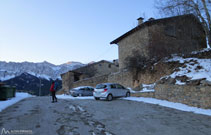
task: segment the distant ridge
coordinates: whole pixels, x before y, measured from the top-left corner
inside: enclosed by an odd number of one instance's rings
[[[55,65],[50,63],[46,61],[38,63],[28,62],[19,62],[21,63],[13,62],[8,62],[0,61],[0,81],[3,81],[11,79],[22,74],[23,73],[27,73],[37,77],[44,78],[48,80],[53,79],[59,79],[61,80],[60,74],[64,73],[70,70],[73,70],[81,67],[86,65],[79,62],[76,62],[70,61],[66,63],[59,65]]]

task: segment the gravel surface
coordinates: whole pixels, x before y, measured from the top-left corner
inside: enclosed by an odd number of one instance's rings
[[[15,104],[0,112],[0,134],[5,134],[5,131],[9,131],[12,135],[15,131],[27,135],[27,134],[40,135],[211,135],[211,117],[203,115],[196,114],[189,112],[185,112],[160,106],[139,102],[129,101],[118,99],[109,102],[105,101],[85,100],[60,100],[56,103],[50,103],[50,97],[35,97],[31,98],[25,99]]]

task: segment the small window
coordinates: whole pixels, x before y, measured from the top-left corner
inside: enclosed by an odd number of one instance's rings
[[[108,68],[111,68],[111,64],[110,65],[109,63]]]
[[[100,63],[99,66],[102,66]]]

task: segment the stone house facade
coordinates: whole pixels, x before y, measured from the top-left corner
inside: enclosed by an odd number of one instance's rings
[[[167,18],[157,19],[150,18],[147,22],[143,22],[143,18],[138,19],[139,23],[138,26],[129,31],[111,42],[111,44],[118,44],[119,59],[119,63],[120,69],[128,68],[127,58],[134,57],[138,54],[148,59],[157,58],[161,58],[169,55],[175,53],[185,53],[189,52],[203,48],[206,48],[206,40],[205,33],[199,20],[193,14],[187,14],[189,15],[184,15],[171,17]]]
[[[89,65],[73,70],[66,72],[68,73],[61,74],[62,82],[62,86],[63,90],[67,91],[72,88],[78,86],[73,85],[74,83],[79,82],[83,82],[81,81],[89,78],[93,78],[94,77],[107,75],[112,73],[120,71],[119,70],[118,62],[117,64],[115,61],[113,63],[108,61],[103,60],[92,64],[87,64]],[[82,85],[84,83],[79,83],[79,85]],[[87,84],[85,85],[89,85],[91,84]]]

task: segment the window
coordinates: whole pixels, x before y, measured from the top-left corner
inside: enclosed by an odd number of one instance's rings
[[[116,84],[116,87],[119,89],[124,89],[124,87],[118,84]]]
[[[85,88],[81,88],[78,90],[85,90]]]
[[[96,87],[96,89],[102,89],[108,87],[106,85],[102,84],[98,84]]]
[[[110,88],[116,89],[116,85],[113,84],[109,86],[112,87]]]
[[[78,75],[74,74],[74,82],[77,81],[79,81],[80,80]]]
[[[110,65],[109,63],[108,68],[111,68],[111,64]]]

